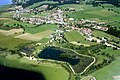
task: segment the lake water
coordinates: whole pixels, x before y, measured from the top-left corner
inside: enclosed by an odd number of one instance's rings
[[[0,6],[10,4],[12,3],[12,0],[0,0]]]
[[[48,59],[58,60],[59,61],[64,61],[70,63],[71,65],[75,65],[79,63],[80,61],[80,59],[67,58],[66,56],[66,58],[62,58],[60,57],[62,53],[63,55],[63,53],[71,55],[72,54],[76,54],[72,52],[67,53],[62,50],[58,49],[60,48],[50,47],[45,48],[40,54],[37,55],[41,58]]]
[[[0,80],[45,80],[43,76],[42,75],[35,72],[25,70],[12,68],[7,67],[0,65]]]

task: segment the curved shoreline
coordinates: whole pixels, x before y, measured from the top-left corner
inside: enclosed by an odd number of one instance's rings
[[[46,62],[39,63],[38,61],[29,60],[25,58],[20,58],[20,60],[16,59],[11,58],[13,59],[8,59],[7,57],[7,59],[0,56],[1,59],[0,64],[3,65],[7,66],[8,67],[21,69],[31,71],[42,74],[44,76],[45,80],[60,80],[61,78],[65,78],[63,79],[68,80],[69,76],[68,70],[67,72],[65,68],[63,68],[59,63],[59,65],[54,63]],[[61,73],[65,73],[60,76],[57,76]]]

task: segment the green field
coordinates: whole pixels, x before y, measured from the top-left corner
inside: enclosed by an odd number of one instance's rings
[[[22,25],[25,28],[25,32],[27,32],[27,33],[32,33],[32,34],[39,33],[39,32],[43,32],[48,30],[55,30],[58,29],[57,25],[54,24],[45,24],[40,26],[36,26],[32,24],[29,24],[24,22],[15,21],[17,20],[9,19],[9,18],[5,18],[4,20],[3,18],[0,18],[0,23],[4,24],[5,25],[13,26],[15,28],[17,26],[18,27],[18,25]],[[17,25],[15,26],[15,25]]]
[[[47,5],[51,4],[55,4],[57,2],[51,1],[42,1],[44,2],[39,2],[35,3],[27,8],[33,8],[38,7],[44,4],[49,4]]]
[[[44,38],[39,41],[41,43],[46,43],[51,39],[47,38]]]
[[[84,37],[85,36],[82,36],[78,31],[72,30],[74,31],[66,32],[65,35],[66,39],[70,42],[75,42],[73,41],[78,42],[80,42],[82,44],[93,45],[97,43],[86,41]]]
[[[0,48],[6,48],[11,49],[15,49],[15,47],[20,46],[18,45],[22,44],[30,42],[25,40],[20,39],[16,39],[12,37],[8,36],[5,36],[0,34]]]
[[[0,59],[0,64],[2,64],[3,66],[4,62],[6,66],[10,67],[23,69],[32,71],[40,73],[42,73],[46,79],[47,80],[62,80],[60,79],[64,80],[68,80],[69,76],[69,73],[64,68],[57,64],[48,62],[44,62],[39,64],[37,63],[39,62],[35,61],[28,60],[24,58],[19,58],[18,60],[18,55],[9,55],[5,57],[5,58],[1,56],[0,57],[1,61]]]
[[[34,16],[46,16],[50,13],[52,12],[49,11],[44,11],[46,12],[37,13],[39,14],[31,13],[26,13],[20,15],[23,17],[24,17],[28,18]],[[2,16],[2,15],[1,14],[1,16]]]
[[[11,26],[15,27],[14,24],[18,24],[23,26],[26,27],[26,26],[29,27],[34,27],[36,25],[26,23],[24,22],[17,21],[9,18],[0,18],[0,23],[2,23],[2,24]]]
[[[95,30],[93,33],[95,37],[103,38],[102,37],[109,39],[107,40],[112,44],[116,44],[114,45],[120,46],[120,40],[120,38],[114,36],[101,31],[99,31]],[[119,42],[119,43],[114,43],[117,42]],[[115,41],[115,42],[114,42],[114,41]]]
[[[108,39],[109,40],[114,40],[119,41],[120,39],[112,35],[106,33],[102,31],[93,30],[95,31],[93,33],[95,37],[99,37],[100,38],[104,37]]]
[[[117,59],[107,66],[99,70],[94,72],[95,73],[93,73],[89,75],[95,76],[97,80],[116,80],[112,78],[114,77],[112,76],[119,76],[120,74],[120,57],[117,58]],[[115,79],[118,80],[120,79]]]
[[[113,50],[113,48],[109,47],[105,48],[107,49],[103,49],[98,53],[100,53],[104,52],[109,54],[110,55],[114,55],[115,57],[120,56],[120,50],[119,49],[117,50]]]
[[[115,57],[120,56],[120,50],[114,50],[113,48],[109,47],[105,48],[107,49],[101,49],[100,52],[99,52],[95,54],[96,58],[97,61],[96,61],[95,65],[98,64],[102,63],[104,59],[109,60],[109,58],[104,55],[96,55],[98,54],[102,54],[103,53],[111,55],[109,56],[114,56]]]
[[[12,16],[16,13],[14,12],[9,13],[11,12],[3,12],[0,16],[0,17],[5,18],[3,17],[8,18],[12,18]]]
[[[80,19],[85,18],[83,19],[88,19],[92,20],[97,19],[100,21],[105,21],[106,23],[116,27],[119,29],[120,23],[119,24],[120,18],[119,19],[120,15],[120,14],[117,13],[120,11],[120,9],[116,7],[115,7],[112,6],[114,5],[107,4],[103,4],[104,8],[102,6],[94,7],[91,5],[86,5],[72,4],[67,4],[65,5],[60,6],[60,8],[64,9],[64,10],[68,8],[73,8],[77,11],[73,12],[65,12],[66,16],[67,14],[69,18],[70,17],[77,19]],[[109,11],[108,12],[108,8],[112,8],[111,7],[114,7],[112,9],[114,9]],[[118,22],[115,22],[116,21]]]
[[[56,30],[58,28],[57,25],[51,24],[44,24],[46,25],[37,26],[39,27],[27,28],[26,27],[25,32],[32,33],[33,34],[46,31],[49,30]]]

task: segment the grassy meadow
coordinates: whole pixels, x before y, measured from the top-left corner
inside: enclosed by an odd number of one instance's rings
[[[24,58],[19,58],[18,55],[8,55],[5,57],[0,56],[0,60],[1,58],[0,63],[0,64],[5,65],[9,67],[11,67],[23,69],[32,71],[37,72],[43,74],[46,80],[62,80],[60,79],[64,80],[68,80],[69,76],[69,72],[68,74],[67,70],[64,69],[61,65],[53,63],[47,62],[43,62],[39,64],[37,63],[40,63],[36,61],[32,61]]]
[[[114,79],[113,76],[119,76],[120,74],[120,68],[119,70],[120,62],[119,64],[120,60],[120,57],[117,57],[119,58],[115,58],[117,59],[110,64],[103,68],[99,70],[94,72],[95,73],[93,73],[89,75],[95,76],[97,80],[117,80],[119,79]]]
[[[97,37],[101,38],[104,37],[108,39],[109,40],[120,40],[119,38],[109,34],[102,31],[94,30],[93,33],[94,36]]]
[[[73,41],[78,42],[84,45],[84,44],[91,45],[95,45],[97,43],[86,41],[84,36],[82,36],[78,31],[72,30],[74,31],[66,32],[65,35],[66,39],[70,42],[75,42]]]
[[[64,14],[65,14],[69,17],[77,19],[83,19],[96,20],[96,19],[100,21],[105,21],[107,24],[117,27],[117,29],[120,29],[119,27],[120,25],[120,21],[119,23],[120,19],[119,17],[120,17],[119,11],[120,13],[120,9],[112,5],[108,4],[101,4],[103,5],[96,7],[91,6],[93,5],[86,5],[72,4],[65,4],[67,5],[63,5],[59,7],[64,10],[68,8],[73,8],[77,11],[73,12],[64,12]],[[108,9],[112,9],[113,10],[108,10]]]
[[[46,25],[42,25],[37,27],[29,28],[25,28],[25,32],[35,34],[36,33],[43,32],[49,30],[56,30],[58,28],[57,25],[51,24],[44,24]]]
[[[0,34],[0,48],[8,48],[9,50],[12,49],[13,50],[17,48],[14,48],[20,45],[23,44],[30,42],[31,41],[28,41],[20,39],[14,38],[10,36],[5,36]]]

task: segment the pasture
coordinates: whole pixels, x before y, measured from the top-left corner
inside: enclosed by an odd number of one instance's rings
[[[64,10],[68,8],[73,8],[77,11],[73,12],[65,12],[63,13],[69,17],[77,19],[86,19],[93,20],[97,18],[99,21],[102,21],[107,22],[105,23],[116,27],[119,29],[120,23],[119,24],[120,18],[119,19],[120,15],[119,13],[120,9],[115,7],[113,5],[105,4],[101,5],[103,6],[94,7],[91,5],[86,5],[72,4],[65,4],[67,5],[63,5],[59,7]],[[113,10],[108,10],[110,8]]]
[[[116,57],[120,55],[120,50],[119,49],[117,50],[112,49],[114,48],[108,47],[106,49],[102,49],[99,53],[101,53],[105,52],[105,54],[108,54],[112,56],[113,55]]]
[[[65,68],[64,68],[59,64],[57,64],[45,61],[46,62],[40,62],[40,63],[37,61],[32,61],[25,58],[20,58],[18,59],[19,56],[17,55],[9,55],[5,57],[0,56],[0,60],[1,58],[0,63],[0,64],[4,65],[4,61],[5,63],[5,65],[9,67],[18,68],[28,70],[34,71],[40,73],[42,73],[44,76],[46,80],[62,80],[60,79],[64,80],[68,80],[69,76],[69,74]]]
[[[12,50],[16,49],[16,47],[22,44],[24,44],[29,42],[31,41],[28,41],[20,39],[16,39],[10,36],[5,36],[1,34],[0,35],[0,48],[6,48],[10,50],[12,49]]]
[[[25,32],[33,34],[46,31],[49,30],[53,30],[53,31],[57,29],[58,28],[57,25],[51,24],[46,24],[44,25],[43,25],[35,27],[29,28],[25,28]]]
[[[8,36],[20,34],[22,34],[24,30],[21,28],[20,29],[16,29],[6,30],[1,30],[0,28],[0,34]]]
[[[102,38],[103,37],[107,38],[108,40],[112,40],[119,41],[120,39],[119,38],[109,34],[102,31],[94,30],[93,35],[96,37]]]
[[[20,27],[21,24],[23,27],[34,27],[36,25],[25,23],[26,22],[22,22],[8,18],[0,18],[0,23],[3,24],[4,24],[4,26],[8,25],[14,27],[15,28],[16,27]]]
[[[12,18],[12,16],[16,13],[14,12],[3,12],[0,16],[0,17],[5,18]]]
[[[72,30],[74,31],[66,32],[65,35],[66,39],[70,42],[74,42],[75,44],[75,42],[80,43],[83,45],[93,45],[97,43],[93,42],[90,42],[85,40],[85,37],[81,35],[78,31]],[[78,43],[78,45],[79,45],[79,44]]]
[[[119,70],[120,62],[119,64],[120,60],[120,57],[117,57],[115,61],[114,61],[110,64],[99,70],[94,72],[91,74],[89,75],[95,76],[97,80],[115,80],[114,77],[115,76],[120,76],[120,68]],[[117,80],[117,79],[116,78],[116,80]],[[118,78],[118,80],[119,80],[119,79]]]
[[[54,34],[54,31],[48,30],[47,31],[41,32],[34,34],[27,33],[20,35],[14,37],[17,38],[33,41],[38,41],[44,38],[50,37],[48,36],[51,35],[53,32]]]
[[[95,37],[103,38],[101,37],[107,38],[110,43],[114,45],[120,46],[120,38],[114,36],[104,32],[95,30],[94,31],[93,33]],[[116,43],[117,42],[119,43]]]

